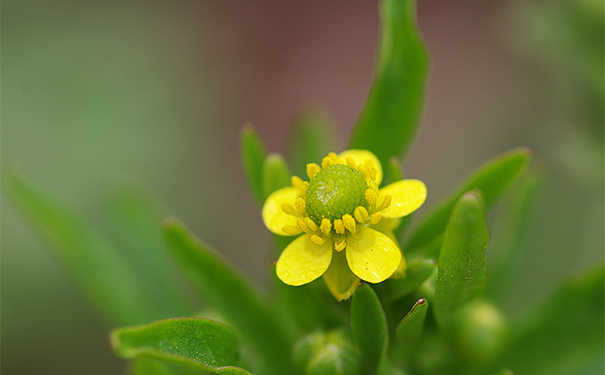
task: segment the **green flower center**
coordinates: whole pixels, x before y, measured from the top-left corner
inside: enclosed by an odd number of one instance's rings
[[[364,176],[356,169],[348,165],[342,164],[335,164],[319,171],[311,180],[306,192],[306,210],[311,219],[318,225],[320,224],[322,219],[326,218],[332,220],[341,219],[344,214],[353,214],[356,207],[363,206],[368,209],[368,204],[365,197],[365,192],[368,187]]]

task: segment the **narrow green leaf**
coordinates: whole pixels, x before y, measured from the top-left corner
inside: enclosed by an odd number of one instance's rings
[[[490,207],[500,196],[524,170],[528,163],[530,158],[530,151],[525,148],[519,148],[503,154],[485,164],[474,172],[455,192],[441,202],[426,218],[419,226],[411,238],[406,249],[412,251],[426,244],[439,235],[443,233],[453,208],[461,195],[466,192],[472,190],[479,190],[482,194],[486,206]]]
[[[179,267],[208,303],[240,334],[242,338],[259,357],[262,361],[267,373],[273,373],[278,374],[289,367],[290,342],[282,331],[277,318],[263,304],[256,290],[252,287],[252,283],[245,279],[222,260],[206,245],[199,240],[180,222],[175,219],[168,219],[165,224],[164,234],[168,249]]]
[[[144,287],[142,292],[150,302],[157,319],[191,315],[195,310],[191,298],[184,292],[183,281],[177,277],[176,269],[165,248],[162,237],[162,223],[166,215],[166,211],[157,198],[138,183],[128,182],[116,187],[110,196],[110,224],[119,237],[122,253]]]
[[[151,320],[154,313],[143,299],[141,291],[137,286],[133,277],[133,271],[127,267],[119,252],[88,224],[68,208],[35,189],[8,167],[4,167],[2,175],[2,190],[20,212],[24,214],[50,244],[77,283],[96,307],[112,325],[135,324]]]
[[[263,201],[273,192],[279,189],[287,186],[291,186],[291,180],[292,174],[290,171],[286,162],[282,156],[278,154],[270,154],[265,160],[263,164],[262,175]]]
[[[422,298],[416,302],[408,314],[403,319],[397,327],[395,335],[397,344],[400,348],[399,352],[403,355],[415,346],[423,330],[425,320],[428,307],[428,300]]]
[[[249,186],[254,196],[258,202],[262,204],[263,200],[262,177],[262,169],[267,153],[262,141],[251,124],[247,124],[242,128],[240,144],[242,162]]]
[[[334,127],[333,122],[329,115],[323,108],[314,107],[310,107],[299,110],[295,117],[288,139],[288,158],[295,174],[300,177],[306,176],[306,164],[314,162],[320,164],[321,160],[330,152],[336,152],[335,144]]]
[[[428,56],[416,26],[415,15],[415,0],[384,0],[381,5],[381,14],[382,26],[377,68],[374,82],[350,141],[349,148],[368,149],[377,155],[383,165],[388,165],[390,157],[402,155],[409,148],[417,129],[422,111],[428,67]]]
[[[240,356],[236,337],[232,330],[221,324],[210,320],[198,318],[176,318],[156,322],[144,325],[118,328],[111,332],[110,341],[114,350],[120,357],[130,359],[145,356],[155,358],[182,365],[201,368],[218,374],[233,375],[245,375],[251,373],[239,367],[242,361]]]
[[[448,222],[438,263],[438,273],[434,301],[434,310],[436,319],[442,326],[446,325],[457,309],[473,298],[479,296],[486,286],[487,281],[486,252],[489,240],[485,219],[484,205],[480,196],[477,192],[469,192],[462,195],[454,207]]]
[[[132,369],[129,373],[136,375],[208,375],[213,373],[198,367],[179,365],[163,360],[142,356],[133,359]]]
[[[430,276],[436,268],[436,262],[431,259],[423,259],[408,263],[404,278],[400,279],[389,279],[387,282],[389,286],[391,300],[397,300],[411,293],[420,287]]]
[[[375,373],[382,362],[387,349],[388,341],[388,328],[385,313],[381,304],[376,294],[370,286],[366,284],[359,287],[353,296],[351,307],[351,324],[354,337],[364,357],[366,370],[370,373]]]
[[[577,278],[568,280],[542,305],[520,322],[513,330],[515,337],[505,363],[520,374],[550,375],[579,374],[603,374],[603,355],[605,322],[602,315],[605,310],[605,276],[603,262],[601,264]],[[589,372],[581,369],[599,369]]]

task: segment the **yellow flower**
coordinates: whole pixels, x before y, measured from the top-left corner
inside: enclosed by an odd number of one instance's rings
[[[392,276],[396,270],[405,271],[405,262],[392,231],[399,223],[398,219],[413,212],[425,202],[427,192],[425,184],[421,181],[412,179],[398,181],[379,189],[383,174],[380,162],[374,154],[366,150],[348,150],[339,154],[331,153],[323,159],[321,167],[315,163],[307,164],[308,182],[296,176],[292,176],[292,186],[277,190],[268,197],[262,209],[263,220],[268,229],[278,235],[286,236],[304,234],[290,243],[283,251],[276,265],[277,276],[288,285],[297,286],[309,283],[323,275],[324,280],[336,299],[342,300],[351,296],[361,280],[372,283],[379,283]]]

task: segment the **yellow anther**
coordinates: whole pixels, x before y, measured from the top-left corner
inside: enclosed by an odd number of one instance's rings
[[[375,180],[377,175],[377,170],[373,161],[374,160],[368,159],[365,164],[367,164],[366,165],[368,172],[369,175],[372,180]]]
[[[321,232],[325,234],[325,235],[329,235],[332,228],[332,224],[330,220],[326,218],[325,218],[323,219],[322,219],[320,227]]]
[[[307,216],[304,220],[305,223],[307,227],[308,228],[312,231],[314,232],[318,230],[318,227],[314,221],[308,217]]]
[[[384,199],[380,205],[377,209],[379,211],[386,209],[391,203],[392,202],[392,198],[390,194],[387,194]]]
[[[317,245],[323,245],[324,243],[324,239],[321,237],[317,235],[312,235],[311,237],[311,241]]]
[[[334,229],[337,234],[344,234],[345,232],[345,227],[342,220],[341,219],[337,219],[335,220],[334,221]]]
[[[290,204],[286,203],[283,203],[282,206],[282,210],[287,214],[293,215],[297,215],[296,209]]]
[[[375,225],[376,224],[381,220],[382,216],[382,214],[378,212],[373,214],[370,219],[371,224]]]
[[[302,215],[306,215],[306,203],[305,199],[299,197],[296,201],[296,208],[298,212]]]
[[[282,231],[287,234],[290,235],[295,235],[301,233],[301,229],[299,227],[288,225],[282,227]]]
[[[300,177],[296,176],[292,176],[291,178],[291,182],[292,186],[299,190],[304,190],[304,182]]]
[[[347,157],[346,159],[346,163],[350,166],[354,168],[357,168],[357,164],[355,160],[351,157]]]
[[[361,224],[365,223],[369,215],[368,216],[368,212],[366,208],[362,206],[358,206],[355,210],[354,213],[355,219]]]
[[[346,229],[350,231],[351,233],[355,234],[356,232],[356,223],[354,218],[349,214],[346,214],[342,216],[342,221]]]
[[[334,165],[335,164],[343,164],[344,162],[340,159],[336,153],[331,152],[331,153],[328,154],[328,158],[329,156],[332,160]]]
[[[325,169],[326,168],[334,164],[332,159],[328,156],[327,156],[322,159],[322,163],[321,167]]]
[[[359,164],[357,167],[357,168],[362,175],[363,175],[366,180],[370,180],[370,176],[366,165],[364,164]]]
[[[367,201],[370,205],[376,205],[377,195],[375,191],[371,189],[367,189],[365,192],[365,197]]]
[[[315,174],[321,170],[321,168],[315,163],[308,163],[306,167],[306,172],[310,180],[311,179],[315,176]]]
[[[297,224],[304,232],[309,233],[310,231],[309,229],[301,218],[298,218],[297,220]]]
[[[374,190],[378,195],[379,190],[378,186],[374,181],[370,181],[368,185],[370,189]]]
[[[334,246],[335,250],[339,252],[345,249],[346,247],[346,242],[345,240],[335,241]]]

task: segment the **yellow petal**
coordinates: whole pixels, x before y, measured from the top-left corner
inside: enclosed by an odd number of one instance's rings
[[[405,216],[411,213],[420,207],[426,199],[427,195],[426,185],[422,181],[413,179],[407,179],[395,182],[386,186],[380,190],[379,194],[378,203],[382,202],[387,194],[391,196],[392,200],[389,206],[381,212],[384,218],[397,218]]]
[[[265,225],[270,231],[278,235],[287,236],[292,234],[285,233],[282,229],[285,226],[289,226],[298,227],[297,222],[297,217],[287,214],[283,211],[282,206],[284,203],[293,205],[295,208],[298,191],[293,187],[285,187],[270,194],[264,204],[262,211],[262,218]]]
[[[332,256],[332,241],[325,241],[323,245],[318,245],[311,241],[311,235],[306,234],[296,239],[285,248],[277,262],[276,269],[277,276],[286,284],[296,286],[306,284],[320,277],[329,267]]]
[[[339,301],[347,299],[352,295],[360,283],[360,279],[349,269],[345,255],[343,252],[338,252],[333,254],[331,263],[327,271],[323,274],[323,278],[333,296]]]
[[[348,157],[352,157],[358,164],[364,164],[368,160],[372,160],[377,171],[376,182],[377,185],[380,185],[383,177],[383,173],[381,165],[379,159],[371,152],[367,150],[346,150],[338,155],[342,160],[346,160]]]
[[[363,280],[372,283],[379,283],[390,277],[400,264],[402,255],[398,247],[389,237],[382,233],[369,228],[361,227],[361,229],[355,237],[349,236],[347,240],[346,254],[347,262],[352,272],[357,276]]]

